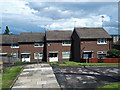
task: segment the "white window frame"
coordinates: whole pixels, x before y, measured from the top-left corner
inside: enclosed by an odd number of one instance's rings
[[[43,59],[43,53],[39,53],[35,52],[34,54],[34,59],[39,59]],[[39,54],[39,58],[38,57],[37,58],[35,54]],[[42,58],[41,56],[42,54]]]
[[[62,44],[62,46],[71,46],[71,41],[63,41]],[[65,44],[65,42],[70,42],[70,44]]]
[[[10,47],[12,48],[19,48],[19,45],[14,45],[12,46]]]
[[[107,51],[97,51],[97,58],[99,54],[100,55],[101,53],[101,55],[106,54],[107,57]]]
[[[72,53],[68,52],[62,52],[62,58],[65,59],[69,59],[70,58],[70,54]],[[69,54],[69,57],[63,57],[63,54]]]
[[[12,54],[14,58],[18,58],[18,53],[11,53],[11,56]]]
[[[41,43],[34,43],[34,47],[38,47],[44,47],[44,43]],[[38,44],[39,46],[35,46],[35,44]],[[39,45],[41,44],[43,45],[41,46]]]
[[[107,44],[107,39],[101,39],[97,39],[97,44]],[[105,41],[102,43],[101,40]],[[100,42],[98,41],[100,40]]]

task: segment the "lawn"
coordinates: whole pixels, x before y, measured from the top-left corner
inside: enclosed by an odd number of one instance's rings
[[[23,67],[24,66],[14,66],[9,69],[5,70],[5,72],[3,72],[2,79],[2,88],[10,88],[10,87],[12,84],[17,75],[18,75]]]
[[[69,61],[64,61],[63,63],[55,62],[50,62],[51,65],[56,66],[98,66],[111,65],[120,65],[120,63],[82,63]]]
[[[108,85],[103,86],[96,89],[97,90],[104,90],[108,89],[112,90],[120,90],[120,86],[120,82],[116,83],[111,83]],[[119,89],[118,89],[118,88],[119,88]]]

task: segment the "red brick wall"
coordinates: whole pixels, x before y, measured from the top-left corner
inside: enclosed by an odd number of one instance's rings
[[[20,51],[20,60],[21,58],[21,53],[26,52],[27,53],[31,53],[31,61],[35,61],[34,56],[35,51],[36,52],[43,53],[43,47],[34,47],[34,44],[21,44],[19,45]],[[40,61],[41,61],[41,60],[40,59]]]
[[[96,58],[92,58],[94,59],[89,59],[89,63],[98,63],[98,59]]]
[[[91,41],[83,41],[83,40],[81,41],[81,49],[82,51],[89,51],[89,50],[95,51],[93,52],[93,58],[97,58],[97,51],[108,51],[110,49],[110,42],[109,41],[107,41],[107,44],[97,44],[97,40],[94,40],[94,41],[91,40]],[[82,57],[82,52],[81,52],[81,57]],[[84,48],[85,47],[85,48]],[[84,49],[83,48],[84,48]]]
[[[103,58],[103,63],[120,63],[120,58],[105,58],[104,60]]]
[[[58,51],[58,61],[68,61],[70,59],[63,59],[62,56],[62,52],[70,52],[71,50],[71,46],[62,46],[62,42],[48,42],[47,45],[47,60],[49,63],[49,57],[48,59],[49,51]],[[50,46],[48,46],[49,43]]]
[[[10,46],[4,46],[6,45],[2,46],[2,53],[6,53],[11,54],[12,52],[11,44]],[[18,53],[19,48],[13,48],[13,53]]]

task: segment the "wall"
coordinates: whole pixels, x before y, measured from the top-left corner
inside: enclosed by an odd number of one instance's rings
[[[18,53],[19,48],[13,48],[12,50],[11,45],[3,45],[2,48],[2,53],[8,53],[10,55],[12,52],[13,50],[13,53]]]
[[[57,41],[55,42],[47,42],[47,60],[49,63],[49,59],[48,54],[49,56],[49,51],[58,51],[58,61],[66,61],[70,60],[70,58],[66,59],[63,59],[62,56],[62,52],[71,52],[71,46],[62,46],[62,41]]]
[[[89,59],[89,63],[98,63],[98,59],[96,58],[92,58],[94,59]]]
[[[120,58],[105,58],[107,59],[103,59],[103,63],[120,63]]]
[[[36,52],[43,53],[43,47],[34,47],[34,43],[29,44],[31,43],[26,44],[28,43],[24,44],[20,44],[19,46],[20,58],[21,60],[21,53],[31,53],[31,59],[30,57],[31,61],[35,61],[34,56],[35,51]],[[41,59],[40,60],[41,62]]]
[[[92,50],[93,52],[93,57],[91,58],[97,58],[97,51],[108,51],[109,50],[111,46],[110,45],[110,41],[108,39],[107,44],[97,44],[97,39],[95,40],[81,40],[81,52],[83,51],[87,51]],[[83,56],[83,53],[81,53],[81,57]]]
[[[103,61],[103,63],[120,63],[120,58],[104,58]],[[96,58],[92,58],[94,59],[89,59],[89,63],[98,63],[98,59]]]

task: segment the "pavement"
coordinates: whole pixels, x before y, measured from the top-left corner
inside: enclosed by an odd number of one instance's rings
[[[23,70],[20,74],[18,78],[12,88],[12,90],[20,88],[60,88],[60,87],[57,81],[51,66],[48,64],[29,64],[31,65],[26,65]]]
[[[94,89],[101,86],[107,85],[109,83],[120,82],[119,67],[117,66],[93,66],[81,67],[83,66],[79,67],[71,67],[59,66],[55,66],[54,65],[53,70],[56,76],[58,82],[61,88],[74,88],[87,89],[89,88]]]

